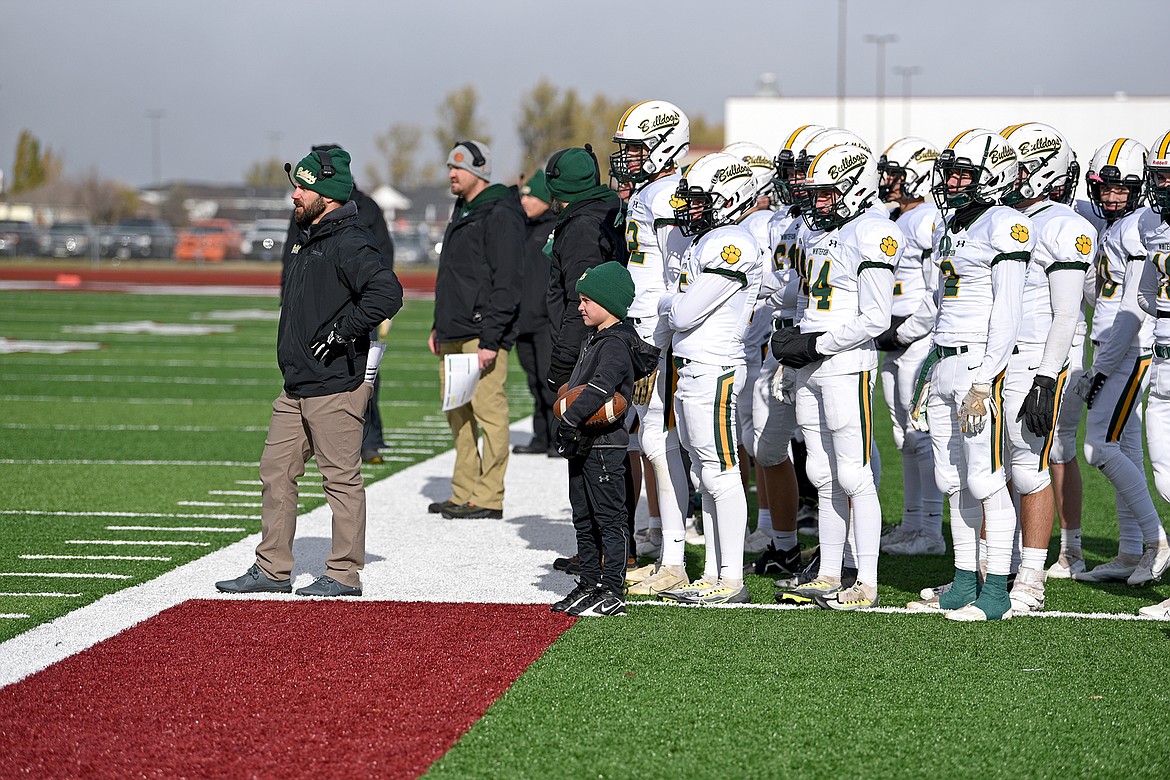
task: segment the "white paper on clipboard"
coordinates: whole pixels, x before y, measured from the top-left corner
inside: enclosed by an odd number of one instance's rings
[[[442,410],[447,411],[454,409],[469,403],[474,393],[480,374],[478,363],[478,355],[474,353],[461,353],[445,355],[445,389]]]

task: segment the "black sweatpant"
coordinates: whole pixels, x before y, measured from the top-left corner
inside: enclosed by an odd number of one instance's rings
[[[601,584],[617,595],[623,592],[628,552],[626,525],[627,521],[625,472],[627,452],[625,448],[600,447],[594,446],[585,457],[569,460],[569,495],[581,566],[581,583],[588,585]]]
[[[546,327],[541,330],[533,333],[520,334],[515,343],[515,351],[526,375],[529,391],[534,401],[533,430],[532,446],[550,448],[553,441],[552,427],[553,421],[553,409],[556,399],[546,380],[551,366],[552,341],[550,328]]]

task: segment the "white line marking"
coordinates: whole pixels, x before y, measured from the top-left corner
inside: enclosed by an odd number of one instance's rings
[[[30,616],[28,614],[18,613],[0,613],[0,619],[25,619]]]
[[[54,382],[67,382],[71,384],[86,383],[120,384],[124,382],[128,384],[136,384],[218,386],[222,385],[233,386],[279,386],[279,382],[268,379],[220,378],[215,377],[153,376],[123,376],[71,375],[63,374],[48,377]],[[13,374],[9,378],[33,379],[44,377],[31,375],[24,376]]]
[[[0,572],[0,577],[57,578],[105,579],[117,579],[124,580],[133,578],[129,575],[116,574],[108,573],[74,573],[52,572]]]
[[[162,556],[118,556],[114,555],[106,556],[78,555],[22,554],[18,558],[29,560],[41,560],[45,559],[58,560],[111,560],[134,561],[171,561],[172,557]]]
[[[258,502],[224,502],[202,501],[178,501],[176,505],[185,506],[218,507],[256,508],[262,507],[262,503]]]
[[[210,495],[241,496],[256,497],[261,496],[261,491],[233,490],[210,490],[206,492]]]
[[[0,592],[0,597],[41,597],[72,598],[79,597],[83,594],[77,593],[49,592]]]
[[[171,527],[149,526],[106,526],[106,530],[117,531],[157,531],[180,532],[208,532],[241,533],[246,532],[247,529],[242,528],[226,527],[222,528],[216,527]]]
[[[216,400],[167,397],[148,398],[134,397],[121,398],[107,397],[100,397],[33,395],[0,395],[0,400],[11,401],[63,403],[61,402],[94,404],[145,405],[219,406],[230,405],[245,405],[259,408],[270,407],[270,403],[249,399],[220,399]],[[425,402],[412,402],[420,406]]]
[[[151,425],[90,425],[2,423],[0,428],[12,430],[90,431],[123,432],[207,432],[218,433],[225,432],[229,433],[242,432],[262,432],[267,430],[268,426],[250,426],[230,427],[208,426],[173,426]]]
[[[233,484],[242,485],[249,485],[258,486],[262,485],[262,480],[235,480]]]
[[[811,610],[817,609],[816,605],[760,604],[730,604],[708,605],[685,604],[665,601],[627,601],[627,606],[638,606],[723,609],[742,609],[788,611]],[[1137,614],[1119,613],[1087,613],[1046,611],[1033,613],[1013,613],[1013,618],[1074,618],[1125,621],[1160,621]],[[938,619],[943,618],[943,612],[932,612],[912,611],[903,607],[877,607],[872,609],[858,610],[852,614],[893,614],[931,617]]]
[[[261,515],[217,514],[175,513],[149,513],[104,511],[82,512],[26,510],[0,510],[0,515],[25,515],[79,517],[136,517],[177,519],[260,520]]]
[[[156,460],[124,460],[102,459],[0,459],[0,465],[71,465],[156,466],[181,466],[202,467],[206,466],[227,467],[243,467],[254,469],[259,467],[259,461],[249,462],[225,461]]]
[[[170,540],[149,541],[139,540],[67,540],[66,544],[72,544],[93,545],[97,544],[104,545],[127,546],[131,545],[138,546],[192,546],[211,547],[211,542],[176,541]]]

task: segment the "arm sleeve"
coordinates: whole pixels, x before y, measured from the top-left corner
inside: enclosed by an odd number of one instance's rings
[[[486,225],[485,236],[484,258],[488,268],[489,295],[483,315],[483,322],[479,345],[481,349],[497,350],[515,320],[519,306],[520,290],[520,267],[523,255],[524,223],[519,210],[504,204],[495,208]]]
[[[564,424],[573,427],[577,427],[600,408],[617,390],[632,372],[630,350],[619,338],[611,337],[595,343],[598,351],[596,371],[586,381],[586,388],[565,412],[562,419]]]
[[[925,293],[918,308],[897,328],[896,337],[901,343],[910,344],[928,335],[933,329],[937,317],[939,281],[940,269],[934,261],[932,248],[924,251],[922,272],[924,281]]]
[[[1138,287],[1138,303],[1141,310],[1147,314],[1157,316],[1157,299],[1159,287],[1159,273],[1153,262],[1147,261],[1143,265]]]
[[[817,350],[826,355],[838,354],[861,346],[890,326],[894,277],[893,265],[880,263],[863,263],[858,276],[858,304],[862,316],[848,320],[846,324],[827,332],[817,339]]]
[[[1054,379],[1057,377],[1067,360],[1076,328],[1082,298],[1084,271],[1072,268],[1053,270],[1048,275],[1048,279],[1053,319],[1044,347],[1042,359],[1037,374]]]
[[[1094,354],[1092,371],[1108,376],[1115,372],[1136,338],[1147,316],[1138,303],[1138,292],[1140,277],[1147,262],[1144,256],[1136,256],[1130,258],[1126,265],[1121,303],[1105,342],[1099,345]]]
[[[990,384],[1005,369],[1017,339],[1022,315],[1023,288],[1027,266],[1028,253],[1024,252],[1024,259],[1001,259],[994,263],[991,270],[992,280],[992,303],[988,336],[983,362],[975,374],[974,383]]]

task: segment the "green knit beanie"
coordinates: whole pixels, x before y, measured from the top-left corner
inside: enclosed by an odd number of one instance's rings
[[[286,171],[293,185],[314,191],[325,197],[342,202],[349,200],[353,189],[353,180],[350,168],[351,157],[345,150],[338,148],[324,152],[314,151],[297,163],[295,169],[289,164],[285,164]],[[324,175],[324,167],[321,154],[327,154],[333,171],[331,176]]]
[[[545,170],[537,170],[524,184],[521,190],[521,195],[528,195],[534,197],[547,204],[551,204],[551,198],[547,184]]]
[[[549,159],[545,170],[548,189],[551,195],[558,200],[570,203],[583,196],[593,194],[600,183],[600,173],[598,163],[590,148],[573,147],[557,152]]]
[[[633,301],[635,293],[634,283],[627,268],[615,261],[609,261],[589,269],[580,277],[575,286],[576,291],[595,301],[619,320],[624,320]]]

